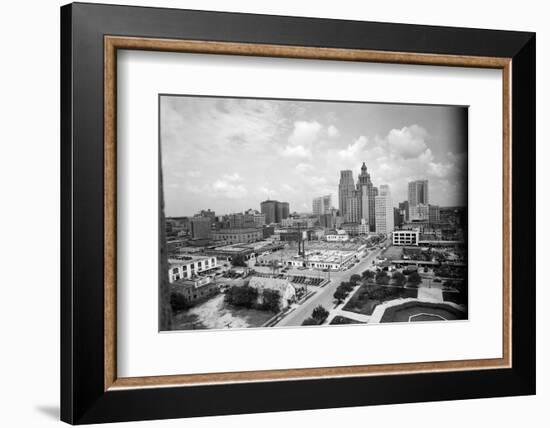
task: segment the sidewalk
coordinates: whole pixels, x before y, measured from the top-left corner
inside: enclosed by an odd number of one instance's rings
[[[325,324],[329,324],[336,316],[340,316],[351,319],[358,322],[364,323],[368,323],[370,319],[370,316],[353,312],[347,311],[340,309],[333,309],[330,313],[325,322]]]

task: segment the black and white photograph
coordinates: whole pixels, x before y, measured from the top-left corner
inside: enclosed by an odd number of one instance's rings
[[[159,96],[160,144],[166,242],[166,259],[160,258],[160,269],[167,269],[171,330],[228,329],[448,321],[468,319],[467,234],[467,165],[468,107],[328,101],[238,98],[165,94]]]

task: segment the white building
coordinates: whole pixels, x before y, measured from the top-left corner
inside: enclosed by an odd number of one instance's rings
[[[375,197],[375,229],[377,233],[381,233],[390,234],[394,228],[394,210],[390,190],[388,185],[380,185],[380,194]]]
[[[349,240],[349,235],[344,233],[337,233],[335,234],[329,234],[325,235],[326,240],[329,242],[344,242]]]
[[[214,256],[181,255],[180,258],[171,258],[168,260],[169,268],[168,272],[169,276],[169,282],[172,283],[175,281],[182,279],[191,279],[197,277],[200,273],[204,273],[212,270],[218,267],[217,258]]]
[[[420,232],[418,228],[413,230],[397,230],[393,231],[393,245],[400,246],[418,246]]]
[[[273,278],[257,277],[255,276],[250,279],[249,286],[258,290],[258,299],[260,303],[263,301],[263,291],[266,289],[274,290],[279,292],[281,300],[280,301],[281,309],[283,309],[296,300],[296,292],[294,286],[286,279]]]

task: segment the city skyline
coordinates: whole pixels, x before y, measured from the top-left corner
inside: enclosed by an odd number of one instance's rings
[[[166,216],[192,216],[206,207],[220,214],[240,212],[250,208],[259,210],[261,201],[272,199],[289,201],[291,212],[312,213],[312,199],[330,194],[334,205],[338,201],[340,170],[351,170],[355,179],[365,161],[374,186],[388,184],[392,190],[393,206],[408,199],[408,183],[417,180],[430,180],[430,202],[442,206],[466,205],[467,142],[466,109],[462,107],[269,100],[259,100],[197,97],[161,96],[161,133],[165,207]]]

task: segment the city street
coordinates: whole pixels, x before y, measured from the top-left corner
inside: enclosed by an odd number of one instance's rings
[[[381,253],[382,249],[377,249],[362,259],[351,269],[345,271],[335,272],[330,272],[331,282],[319,291],[302,305],[298,307],[275,325],[276,327],[289,326],[299,326],[307,318],[311,316],[313,309],[319,305],[330,311],[334,305],[333,294],[340,283],[349,279],[354,274],[360,274],[367,268],[372,266],[373,261]],[[301,271],[302,273],[306,274],[310,271]]]

